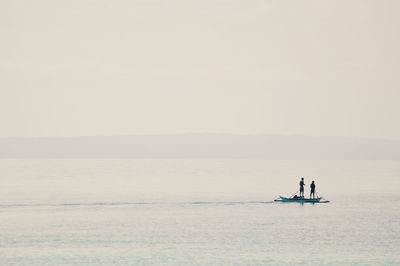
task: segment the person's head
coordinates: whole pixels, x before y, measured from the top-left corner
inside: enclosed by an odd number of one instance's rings
[[[314,181],[311,182],[314,184]]]
[[[304,178],[301,178],[301,180],[304,180]]]

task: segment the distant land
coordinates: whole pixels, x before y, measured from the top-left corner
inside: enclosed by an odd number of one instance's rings
[[[381,160],[400,159],[400,141],[380,139],[351,137],[330,137],[266,135],[200,134],[148,135],[126,136],[60,137],[0,137],[0,158],[157,158],[214,159],[259,159],[282,160],[312,160],[316,159],[329,160]]]

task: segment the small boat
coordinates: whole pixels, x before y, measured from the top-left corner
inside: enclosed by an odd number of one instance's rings
[[[307,203],[329,203],[329,201],[324,199],[321,197],[313,198],[295,197],[288,198],[286,197],[279,196],[279,198],[274,200],[276,202],[290,202]]]

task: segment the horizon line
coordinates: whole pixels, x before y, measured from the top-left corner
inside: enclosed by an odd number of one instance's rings
[[[132,134],[110,135],[64,135],[56,136],[58,135],[34,136],[24,136],[20,135],[16,136],[0,136],[0,139],[13,138],[17,139],[30,138],[36,138],[40,139],[49,138],[81,138],[102,137],[106,138],[111,137],[146,137],[169,136],[202,136],[200,135],[222,136],[226,135],[227,136],[252,137],[268,136],[273,137],[295,137],[318,138],[355,138],[369,140],[381,140],[396,141],[400,141],[400,138],[381,137],[373,136],[366,136],[344,135],[315,135],[293,134],[286,134],[264,133],[220,133],[204,132],[202,133],[170,133],[148,134]]]

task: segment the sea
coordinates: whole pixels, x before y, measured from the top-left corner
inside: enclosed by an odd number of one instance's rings
[[[0,159],[0,265],[314,265],[400,265],[400,161],[354,161],[234,160],[98,159]],[[297,193],[301,176],[305,179],[307,196],[311,181],[315,181],[317,194],[331,202],[316,204],[284,203],[273,202],[279,195],[290,196]]]

